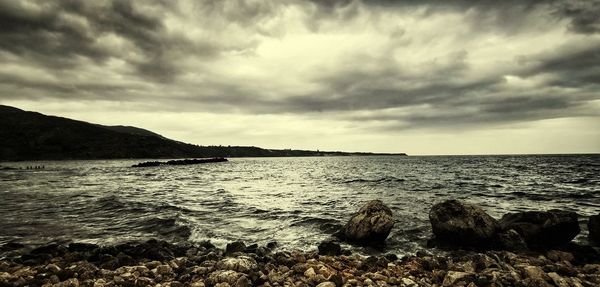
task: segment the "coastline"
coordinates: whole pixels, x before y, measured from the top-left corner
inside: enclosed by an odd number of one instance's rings
[[[246,245],[240,241],[229,243],[225,249],[218,249],[208,241],[198,244],[172,244],[164,241],[150,240],[145,242],[133,242],[110,246],[101,246],[83,243],[72,243],[68,245],[51,244],[30,250],[19,244],[9,244],[2,247],[3,251],[10,251],[10,255],[0,261],[0,286],[266,286],[480,286],[600,286],[600,264],[597,251],[590,247],[574,245],[567,251],[554,250],[516,253],[507,251],[450,251],[445,255],[433,255],[423,250],[414,255],[400,258],[393,254],[368,257],[342,250],[338,246],[323,244],[311,251],[286,250],[273,242],[266,246]]]

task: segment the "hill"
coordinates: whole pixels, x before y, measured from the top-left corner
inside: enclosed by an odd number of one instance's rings
[[[329,152],[298,150],[273,150],[254,147],[230,146],[199,146],[168,139],[156,133],[136,127],[124,126],[104,126],[60,117],[44,115],[36,112],[24,111],[13,107],[0,105],[0,161],[41,160],[94,159],[153,158],[250,157],[304,156],[382,155],[391,155],[386,154]]]

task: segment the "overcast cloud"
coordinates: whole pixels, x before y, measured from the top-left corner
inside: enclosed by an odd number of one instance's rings
[[[402,1],[308,0],[122,1],[0,1],[0,104],[107,124],[138,125],[177,139],[199,144],[242,144],[278,148],[306,148],[438,153],[600,152],[600,1]]]

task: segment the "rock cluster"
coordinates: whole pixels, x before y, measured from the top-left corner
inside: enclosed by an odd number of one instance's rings
[[[227,253],[207,243],[199,245],[174,245],[158,241],[103,247],[85,244],[72,244],[68,246],[50,245],[27,252],[19,258],[0,260],[0,286],[221,286],[311,286],[324,287],[347,286],[559,286],[600,286],[600,264],[579,261],[574,254],[557,250],[527,255],[502,251],[470,252],[456,252],[443,256],[434,256],[424,252],[400,259],[393,255],[364,257],[359,255],[320,255],[316,252],[288,251],[275,251],[266,247],[246,248],[242,251],[231,251]]]
[[[435,238],[432,243],[438,246],[477,249],[495,249],[511,251],[544,250],[567,246],[580,231],[577,213],[559,210],[539,211],[531,211],[506,214],[498,221],[486,213],[481,207],[457,200],[448,200],[432,206],[429,216]]]

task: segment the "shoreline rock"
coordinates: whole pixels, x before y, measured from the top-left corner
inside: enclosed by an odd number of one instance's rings
[[[570,242],[580,233],[580,229],[578,219],[578,215],[574,212],[558,210],[551,210],[547,211],[530,211],[505,214],[500,221],[503,230],[507,230],[512,229],[518,232],[523,238],[529,248],[536,249],[547,249],[566,244]]]
[[[338,234],[338,237],[348,242],[360,245],[377,247],[385,244],[385,241],[389,235],[395,223],[391,209],[385,205],[381,200],[372,200],[363,205],[356,214],[353,215]]]
[[[433,233],[437,242],[451,246],[464,247],[487,248],[492,247],[500,230],[500,225],[498,221],[489,215],[479,206],[456,200],[449,200],[436,204],[431,209],[429,215]]]
[[[228,254],[223,250],[206,243],[177,245],[155,240],[144,242],[134,242],[110,246],[101,246],[73,243],[66,246],[54,244],[43,246],[23,255],[27,258],[47,253],[34,262],[17,258],[0,260],[0,286],[216,286],[367,286],[371,285],[384,286],[552,286],[600,286],[600,261],[585,262],[578,258],[579,254],[556,250],[540,253],[516,253],[505,251],[487,251],[483,252],[463,251],[451,252],[443,256],[437,256],[422,252],[399,259],[391,255],[365,257],[357,254],[349,255],[319,255],[317,251],[272,251],[264,246]],[[157,254],[165,255],[159,260],[155,259]],[[267,250],[264,255],[259,250]]]
[[[590,242],[591,243],[597,246],[600,246],[600,212],[599,214],[590,216],[587,226],[588,226],[589,233],[588,237]]]

